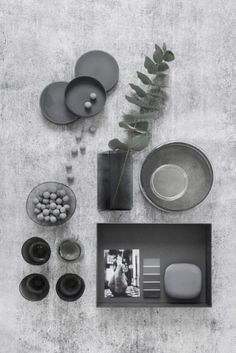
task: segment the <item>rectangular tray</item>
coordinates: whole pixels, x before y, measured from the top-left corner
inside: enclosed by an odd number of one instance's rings
[[[212,303],[211,284],[211,224],[145,224],[111,223],[105,224],[97,224],[97,307],[108,307],[117,306],[126,307],[130,306],[151,307],[184,307],[188,306],[195,307],[211,307]],[[134,298],[126,298],[122,297],[112,298],[104,298],[104,249],[140,249],[140,297]],[[168,298],[164,289],[164,273],[167,266],[173,263],[178,263],[181,262],[192,263],[197,265],[201,268],[203,280],[201,295],[197,299],[191,300],[176,300]],[[160,283],[161,293],[160,298],[144,298],[143,293],[143,271],[142,264],[144,258],[160,258]]]

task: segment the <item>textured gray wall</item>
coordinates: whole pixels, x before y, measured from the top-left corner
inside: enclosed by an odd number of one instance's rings
[[[236,259],[235,252],[236,204],[235,200],[236,164],[235,84],[233,80],[235,52],[235,1],[209,0],[190,1],[176,0],[111,0],[0,0],[0,113],[1,119],[0,134],[1,142],[0,165],[1,172],[0,197],[0,353],[7,353],[86,353],[109,353],[113,352],[148,353],[207,353],[236,352]],[[208,199],[200,207],[185,213],[172,215],[158,212],[143,199],[138,186],[138,172],[148,149],[135,156],[134,207],[131,212],[98,213],[96,205],[96,153],[107,148],[107,142],[110,138],[123,135],[118,126],[121,113],[129,107],[123,96],[128,92],[128,83],[135,80],[135,71],[142,68],[144,55],[152,53],[154,43],[164,41],[177,54],[171,73],[170,101],[164,117],[153,125],[153,138],[150,148],[170,140],[180,140],[189,141],[203,148],[213,163],[215,172],[215,185]],[[178,308],[150,309],[97,309],[95,305],[95,281],[96,223],[105,221],[158,222],[213,222],[213,309]],[[78,207],[74,216],[68,224],[55,230],[42,228],[34,224],[27,216],[25,210],[25,200],[31,188],[40,182],[53,179],[65,182],[64,162],[68,160],[76,131],[89,128],[90,122],[78,122],[68,127],[53,126],[41,117],[38,103],[41,90],[51,81],[72,79],[75,62],[79,55],[95,47],[112,53],[120,64],[120,79],[117,89],[109,96],[104,113],[93,119],[99,128],[95,136],[85,132],[84,141],[87,145],[87,153],[83,156],[79,155],[73,162],[76,178],[74,187],[78,200]],[[38,303],[27,302],[18,293],[18,285],[22,277],[33,271],[45,272],[50,279],[51,290],[47,299]],[[36,269],[24,263],[19,251],[24,240],[33,235],[43,236],[52,245],[52,257],[48,264]],[[86,280],[86,293],[78,302],[66,304],[58,298],[54,289],[57,278],[68,270],[79,272]],[[54,246],[62,239],[74,233],[85,245],[86,256],[81,264],[66,267],[57,257]]]

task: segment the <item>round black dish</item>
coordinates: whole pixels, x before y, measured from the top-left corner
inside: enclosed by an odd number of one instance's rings
[[[48,281],[45,276],[44,276],[40,274],[34,273],[25,277],[21,282],[19,288],[21,295],[26,299],[30,301],[39,301],[45,298],[47,295],[49,291],[49,285]]]
[[[81,277],[77,275],[72,273],[68,273],[60,277],[58,281],[57,280],[56,289],[57,293],[60,298],[65,301],[74,301],[78,299],[82,296],[85,289],[85,285],[84,281]]]
[[[44,264],[49,260],[51,253],[50,247],[48,243],[43,239],[38,237],[33,237],[29,239],[23,244],[21,252],[24,259],[27,263],[34,265],[40,265]]]
[[[79,118],[75,115],[70,111],[69,111],[64,103],[65,90],[67,86],[68,82],[55,82],[48,85],[43,91],[40,97],[40,106],[42,114],[46,119],[53,123],[61,125],[68,124],[73,122]]]
[[[140,188],[147,200],[154,206],[164,211],[175,212],[188,210],[198,205],[206,198],[210,191],[213,183],[213,172],[212,167],[208,159],[201,150],[194,146],[183,142],[173,142],[158,147],[149,153],[142,165],[140,176]],[[164,200],[158,197],[152,190],[150,181],[153,174],[159,167],[166,164],[172,164],[178,166],[184,170],[188,178],[188,185],[185,193],[178,199],[171,201]]]
[[[97,50],[93,50],[95,51],[90,51],[81,56],[78,60],[75,67],[75,77],[83,75],[87,76],[91,76],[101,82],[105,89],[107,91],[111,90],[117,83],[119,78],[119,67],[117,62],[114,57],[107,53],[103,51]]]
[[[73,113],[81,117],[90,117],[95,115],[102,111],[106,101],[106,93],[104,88],[102,84],[94,78],[89,76],[81,76],[72,80],[67,86],[65,92],[65,103],[68,109]],[[86,101],[90,101],[90,95],[93,91],[97,96],[96,100],[92,102],[92,106],[91,109],[86,109],[84,105]]]

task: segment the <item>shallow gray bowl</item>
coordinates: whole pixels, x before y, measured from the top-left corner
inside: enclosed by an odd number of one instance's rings
[[[201,203],[207,196],[212,188],[213,180],[213,169],[206,155],[198,148],[192,145],[182,142],[173,142],[158,147],[151,151],[144,161],[141,169],[140,178],[140,188],[146,198],[152,205],[165,211],[183,211],[191,209]],[[161,166],[166,164],[172,164],[178,166],[184,170],[188,178],[188,184],[185,193],[177,199],[173,200],[165,200],[158,197],[153,191],[151,185],[151,178],[154,172]]]

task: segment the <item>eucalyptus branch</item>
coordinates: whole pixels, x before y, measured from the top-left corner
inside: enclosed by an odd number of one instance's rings
[[[143,87],[130,83],[130,86],[133,92],[132,96],[125,96],[127,101],[140,109],[137,111],[131,111],[127,114],[123,114],[123,120],[119,124],[120,127],[126,129],[128,133],[126,141],[122,142],[117,138],[110,140],[108,146],[115,151],[126,151],[126,155],[124,161],[116,190],[112,200],[112,205],[114,204],[118,191],[124,172],[129,153],[140,151],[147,147],[151,138],[151,134],[149,130],[149,121],[153,120],[156,116],[160,115],[160,106],[165,104],[167,97],[166,91],[169,67],[168,63],[175,59],[173,52],[167,49],[164,42],[162,48],[156,44],[153,56],[153,60],[147,56],[145,57],[144,66],[148,74],[137,71],[137,76],[138,78],[144,86]],[[145,88],[146,85],[147,91]]]

